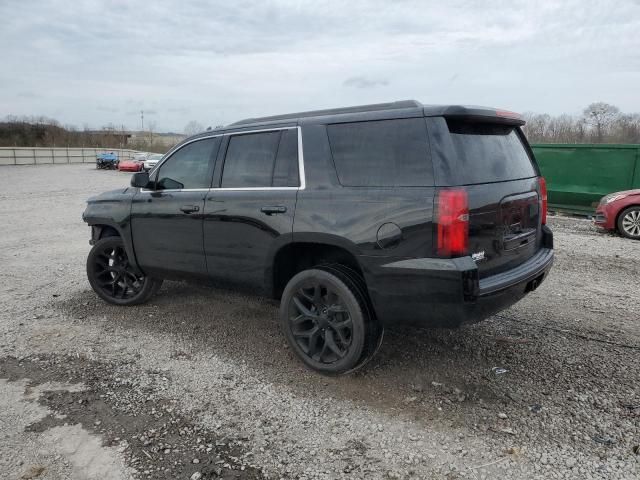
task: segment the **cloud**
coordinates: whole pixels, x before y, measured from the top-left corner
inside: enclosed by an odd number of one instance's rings
[[[103,112],[115,113],[120,111],[120,109],[115,107],[109,106],[105,106],[101,105],[96,107],[96,110]]]
[[[468,1],[369,0],[302,2],[292,0],[228,1],[198,0],[139,2],[86,0],[69,9],[66,0],[0,1],[0,17],[8,19],[0,30],[0,45],[4,45],[0,83],[0,114],[56,116],[61,123],[102,125],[110,122],[135,128],[140,122],[140,110],[153,117],[159,129],[180,131],[191,119],[205,125],[226,124],[242,118],[304,110],[414,98],[427,103],[464,103],[492,105],[518,111],[577,112],[596,99],[605,97],[625,111],[640,111],[636,85],[640,83],[640,6],[637,1],[621,0],[612,4],[595,0],[572,0],[538,3],[521,0],[472,3]],[[23,95],[35,91],[40,97]]]
[[[30,99],[37,99],[42,97],[42,95],[29,91],[21,91],[23,92],[18,92],[17,96],[21,98]]]
[[[389,84],[388,80],[382,79],[371,79],[364,76],[355,76],[347,79],[343,82],[344,86],[357,88],[362,89],[371,88],[379,86],[386,86]]]

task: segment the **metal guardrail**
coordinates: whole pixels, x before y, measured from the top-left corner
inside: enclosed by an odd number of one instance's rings
[[[33,147],[0,147],[0,165],[20,165],[53,164],[88,163],[95,163],[97,155],[101,153],[113,152],[117,154],[120,160],[130,160],[137,151],[129,149],[89,148],[75,148]]]

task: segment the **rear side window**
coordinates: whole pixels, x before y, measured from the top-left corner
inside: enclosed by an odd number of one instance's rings
[[[433,173],[429,156],[426,126],[423,118],[414,118],[338,124],[327,125],[327,130],[333,158],[340,183],[345,186],[384,187],[419,186],[433,186]]]
[[[222,182],[222,188],[271,187],[273,170],[282,131],[267,132],[232,136],[229,141],[223,169]]]
[[[446,120],[457,157],[456,183],[463,184],[474,184],[513,180],[532,177],[536,176],[536,171],[517,131],[517,127],[504,125]]]

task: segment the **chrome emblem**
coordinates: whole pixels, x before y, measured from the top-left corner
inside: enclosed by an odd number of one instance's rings
[[[476,262],[477,262],[481,261],[485,259],[485,251],[479,251],[481,252],[473,253],[471,256],[472,259]]]

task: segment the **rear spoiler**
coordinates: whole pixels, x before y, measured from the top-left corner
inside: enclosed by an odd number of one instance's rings
[[[526,123],[518,113],[506,110],[472,106],[446,106],[442,107],[424,106],[424,116],[443,116],[447,118],[455,119],[472,122],[502,124],[518,126],[522,126]]]

